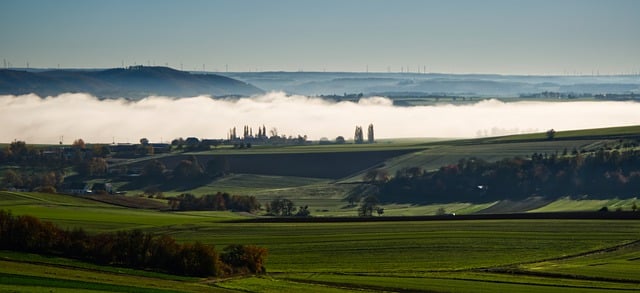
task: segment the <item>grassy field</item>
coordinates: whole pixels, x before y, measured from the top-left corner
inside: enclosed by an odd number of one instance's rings
[[[172,213],[135,209],[128,209],[74,196],[37,193],[27,193],[5,192],[0,191],[0,209],[10,210],[14,214],[18,215],[23,214],[35,215],[44,220],[52,221],[64,228],[72,228],[79,227],[95,232],[112,231],[126,229],[142,229],[166,225],[186,225],[201,222],[217,222],[232,219],[242,218],[230,212],[202,213]]]
[[[610,290],[640,290],[640,280],[626,275],[639,273],[637,246],[620,246],[639,240],[640,222],[613,220],[506,220],[423,222],[296,223],[238,223],[226,221],[243,217],[225,212],[193,212],[173,213],[143,210],[133,210],[68,196],[31,193],[26,194],[2,192],[0,196],[0,208],[12,210],[14,214],[32,214],[65,226],[83,227],[91,232],[138,228],[160,234],[167,234],[185,242],[199,241],[221,247],[235,243],[260,245],[269,249],[268,275],[215,281],[205,279],[177,277],[156,273],[93,265],[73,260],[11,252],[0,252],[0,291],[41,291],[45,288],[54,288],[58,291],[71,292],[82,290],[136,292],[202,292],[208,290],[215,292],[275,292],[305,290],[311,292],[377,292],[381,291],[490,292],[502,291],[521,292],[549,291],[554,292],[604,292]],[[459,210],[472,207],[464,204],[452,204],[445,207]],[[506,273],[506,268],[519,274]]]
[[[630,211],[634,202],[637,204],[637,198],[625,199],[624,200],[620,199],[595,200],[587,199],[579,199],[561,198],[545,206],[529,211],[530,212],[548,212],[571,211],[593,211],[598,210],[606,206],[608,210],[613,211],[620,209]]]
[[[621,137],[638,137],[640,134],[640,126],[623,126],[621,127],[615,127],[579,130],[560,131],[556,132],[554,137],[557,139],[592,139],[596,138],[603,139],[613,139]],[[504,141],[535,140],[545,140],[547,137],[545,132],[540,133],[506,136],[486,139],[489,141],[497,142]]]

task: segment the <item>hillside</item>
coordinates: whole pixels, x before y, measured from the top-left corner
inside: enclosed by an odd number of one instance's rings
[[[487,97],[517,97],[522,94],[529,98],[534,94],[548,92],[570,94],[628,93],[633,92],[637,93],[640,89],[640,85],[637,76],[533,76],[482,74],[455,74],[395,72],[242,72],[223,73],[227,76],[248,82],[268,91],[273,90],[306,95],[336,95],[360,93],[367,95],[402,96],[407,97],[433,94]]]
[[[125,97],[135,99],[153,95],[176,96],[193,96],[200,95],[223,96],[245,96],[262,93],[262,90],[250,84],[227,77],[214,74],[197,74],[180,71],[165,67],[149,67],[137,66],[125,69],[119,68],[100,70],[56,70],[36,72],[34,71],[0,70],[0,94],[11,94],[15,95],[32,93],[42,96],[56,95],[69,92],[79,92],[88,93],[101,98],[112,98]]]

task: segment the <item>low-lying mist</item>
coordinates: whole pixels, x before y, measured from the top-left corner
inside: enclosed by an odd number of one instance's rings
[[[215,99],[205,96],[182,98],[152,96],[138,101],[119,99],[100,100],[87,94],[65,94],[53,97],[41,98],[35,95],[9,96],[0,96],[0,142],[9,142],[16,139],[32,143],[57,143],[62,135],[65,143],[71,143],[74,139],[81,138],[90,143],[137,142],[144,136],[153,142],[166,141],[179,137],[225,138],[230,128],[236,126],[240,135],[244,125],[252,126],[256,132],[258,126],[266,125],[268,131],[275,127],[280,135],[308,135],[309,139],[315,140],[325,137],[332,140],[341,135],[348,139],[353,137],[355,126],[374,123],[376,138],[425,137],[475,137],[479,135],[495,135],[536,131],[577,129],[640,124],[640,103],[628,102],[503,102],[496,100],[485,100],[474,104],[403,107],[393,106],[392,100],[382,97],[364,98],[357,102],[333,102],[317,98],[274,92],[263,95],[238,99]]]

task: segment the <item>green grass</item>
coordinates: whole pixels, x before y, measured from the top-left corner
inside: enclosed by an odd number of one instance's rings
[[[640,284],[640,245],[633,245],[614,251],[603,253],[599,253],[586,256],[563,260],[553,261],[547,261],[523,265],[519,267],[530,271],[551,273],[555,273],[565,275],[575,275],[586,276],[596,278],[608,278],[612,279],[634,281]]]
[[[84,267],[68,266],[55,263],[31,263],[0,260],[0,288],[7,285],[25,287],[18,291],[31,291],[30,288],[37,287],[54,288],[63,290],[68,289],[76,289],[112,292],[209,292],[214,288],[201,283],[199,279],[195,281],[178,281],[161,277],[159,273],[153,277],[143,276],[142,273],[132,275],[131,270],[125,270],[118,272],[90,269]]]
[[[63,206],[92,207],[109,207],[109,205],[97,202],[86,198],[57,194],[30,192],[18,192],[0,191],[0,205],[6,206],[7,205],[32,204],[54,205]]]
[[[147,229],[162,226],[185,225],[203,222],[220,222],[243,217],[230,212],[208,212],[198,213],[160,212],[151,210],[131,209],[106,204],[75,196],[53,194],[31,193],[0,192],[0,209],[8,210],[17,215],[35,215],[44,221],[51,221],[65,228],[81,228],[94,232],[112,231],[126,229]]]
[[[316,284],[280,278],[260,277],[252,277],[250,278],[238,279],[217,283],[215,287],[237,290],[243,292],[261,292],[265,293],[296,292],[316,292],[320,293],[329,292],[360,292],[364,291],[360,288],[355,287],[351,289],[335,286],[329,286],[321,284]]]
[[[520,221],[466,221],[430,222],[318,223],[233,224],[217,225],[199,224],[182,229],[175,227],[169,230],[157,229],[164,233],[169,233],[183,241],[201,241],[223,245],[240,242],[260,245],[268,248],[270,252],[268,266],[269,272],[347,272],[351,273],[382,272],[424,272],[466,269],[509,264],[516,262],[532,261],[577,253],[605,247],[636,239],[640,223],[620,221],[583,221],[524,220]]]
[[[555,279],[551,280],[539,277],[515,276],[510,276],[490,274],[448,273],[435,273],[419,276],[356,275],[352,274],[324,274],[288,274],[283,277],[287,280],[293,280],[304,283],[317,284],[347,288],[365,288],[370,290],[385,291],[452,292],[575,292],[602,292],[618,290],[638,290],[640,286],[634,285],[602,282],[566,279]]]
[[[206,185],[197,188],[190,191],[195,194],[203,194],[221,192],[226,192],[234,194],[252,195],[256,193],[262,193],[271,191],[276,192],[282,190],[297,188],[304,186],[329,183],[329,180],[324,179],[286,176],[275,176],[246,174],[237,174],[218,179]]]
[[[531,210],[528,212],[555,212],[578,211],[597,211],[604,207],[607,207],[609,211],[615,211],[619,208],[626,211],[630,211],[634,202],[637,202],[637,198],[625,199],[607,199],[601,200],[579,199],[573,199],[565,197],[557,200],[547,205],[537,209]]]
[[[38,291],[40,287],[49,285],[72,291],[82,287],[110,291],[136,287],[130,290],[168,290],[189,291],[222,290],[253,292],[309,291],[314,292],[382,291],[424,290],[468,292],[533,292],[543,290],[554,292],[584,292],[617,289],[638,289],[639,284],[589,279],[589,276],[601,275],[618,278],[631,273],[637,275],[636,265],[638,253],[634,250],[604,253],[597,256],[555,261],[558,257],[570,256],[637,240],[640,221],[570,220],[510,220],[409,222],[319,223],[228,223],[223,220],[238,217],[231,213],[205,212],[168,213],[125,209],[72,206],[39,205],[24,205],[20,207],[40,207],[29,211],[33,215],[44,216],[56,223],[67,223],[72,215],[78,224],[92,231],[101,231],[103,226],[110,229],[139,227],[152,232],[171,235],[181,242],[201,241],[221,248],[229,244],[253,244],[265,247],[269,250],[267,265],[269,276],[234,279],[207,284],[193,278],[181,278],[155,273],[92,265],[72,260],[0,251],[0,274],[20,276],[21,281],[0,283],[0,290]],[[524,270],[543,271],[575,277],[552,277],[487,273],[485,267],[519,267]],[[450,204],[447,208],[470,209],[466,204]],[[61,213],[50,210],[72,208]],[[437,206],[423,206],[424,212]],[[388,206],[390,211],[401,206]]]
[[[561,131],[557,131],[554,137],[557,139],[589,139],[594,137],[603,138],[613,138],[629,136],[636,136],[640,135],[640,126],[636,125],[637,126],[627,126],[590,129],[577,130]],[[505,136],[488,140],[495,141],[507,141],[530,140],[546,140],[547,138],[546,132],[540,132],[542,133],[527,134],[521,135]]]
[[[53,278],[21,275],[0,273],[0,284],[11,285],[33,286],[51,288],[85,289],[95,291],[120,292],[178,292],[176,291],[162,290],[160,289],[144,288],[132,286],[127,286],[94,282],[67,280],[57,278]]]
[[[32,264],[47,265],[52,265],[83,270],[95,271],[99,271],[107,273],[122,274],[133,276],[156,278],[178,281],[197,281],[198,278],[165,274],[157,272],[138,270],[120,267],[102,266],[77,260],[53,256],[45,256],[37,254],[11,251],[7,250],[0,250],[0,261],[7,261],[10,267],[12,262],[16,263],[25,262]]]
[[[278,146],[265,145],[255,146],[249,149],[235,149],[227,147],[222,147],[208,151],[201,152],[185,153],[188,154],[197,154],[201,155],[206,154],[266,154],[299,153],[316,153],[339,152],[383,151],[387,150],[418,149],[423,148],[422,143],[441,141],[441,139],[423,138],[416,138],[414,139],[391,139],[381,140],[373,144],[354,144],[350,143],[335,145],[337,144],[325,145],[314,144],[308,145]]]

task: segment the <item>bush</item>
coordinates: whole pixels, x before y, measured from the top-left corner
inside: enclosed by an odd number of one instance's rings
[[[223,253],[221,256],[222,261],[232,269],[232,273],[238,274],[255,273],[264,273],[265,271],[264,264],[268,253],[266,249],[261,247],[250,245],[245,246],[241,245],[230,245],[225,248]]]
[[[264,263],[267,253],[265,248],[253,246],[232,245],[226,248],[221,260],[219,255],[212,246],[197,242],[193,244],[177,244],[174,239],[166,235],[158,236],[138,230],[99,234],[92,236],[87,235],[83,230],[63,230],[49,222],[42,222],[37,218],[29,216],[14,216],[9,212],[0,209],[0,249],[4,249],[63,256],[89,261],[103,265],[114,265],[139,269],[147,269],[183,275],[204,277],[209,276],[221,276],[225,273],[259,273],[264,272]]]
[[[52,186],[44,186],[36,189],[37,192],[48,193],[52,194],[56,193],[56,188]]]

